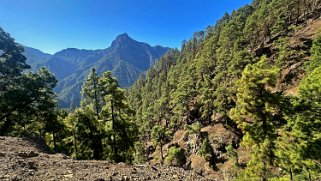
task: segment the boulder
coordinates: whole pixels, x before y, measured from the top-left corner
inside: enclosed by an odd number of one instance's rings
[[[200,156],[195,154],[193,154],[190,156],[191,166],[191,167],[197,174],[202,175],[205,173],[205,168],[206,160]]]

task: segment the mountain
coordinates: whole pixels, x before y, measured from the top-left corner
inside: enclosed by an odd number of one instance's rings
[[[92,67],[96,68],[97,72],[101,74],[106,71],[111,70],[114,76],[118,79],[120,86],[125,87],[129,87],[137,80],[139,75],[150,67],[154,65],[157,60],[169,50],[169,48],[160,46],[151,46],[147,43],[139,42],[129,37],[128,34],[124,33],[116,37],[109,48],[98,50],[87,50],[72,48],[68,48],[60,51],[52,55],[44,53],[33,48],[25,47],[24,55],[27,57],[27,63],[31,65],[33,71],[37,70],[40,66],[45,66],[55,75],[58,80],[58,84],[55,89],[58,95],[59,103],[60,107],[78,106],[80,102],[81,93],[80,92],[83,81]]]
[[[225,15],[213,26],[209,26],[203,31],[194,33],[190,40],[184,42],[180,50],[176,49],[170,50],[153,65],[154,60],[147,57],[158,47],[149,47],[142,43],[137,43],[124,34],[115,39],[110,48],[94,51],[67,49],[50,56],[43,64],[48,64],[52,72],[61,73],[60,91],[73,98],[72,90],[79,89],[81,85],[76,82],[82,79],[88,67],[109,67],[116,75],[118,71],[127,72],[120,75],[129,76],[142,69],[146,64],[150,67],[125,94],[115,86],[112,76],[104,77],[105,86],[110,91],[96,93],[95,99],[87,100],[91,108],[85,109],[75,109],[67,115],[61,112],[60,117],[52,115],[52,88],[42,82],[51,82],[49,77],[24,76],[19,74],[26,66],[19,47],[15,46],[14,40],[0,28],[0,54],[6,53],[0,56],[0,135],[22,135],[45,141],[52,150],[66,154],[79,161],[75,162],[62,155],[65,164],[58,165],[65,170],[59,178],[76,179],[82,175],[73,168],[84,168],[87,176],[96,176],[86,164],[91,163],[92,168],[112,171],[112,176],[118,180],[128,180],[127,175],[102,161],[80,161],[86,159],[107,159],[124,168],[130,164],[135,164],[128,172],[138,180],[145,180],[145,176],[138,177],[134,176],[146,168],[157,174],[148,176],[148,180],[178,180],[181,176],[176,169],[168,169],[165,176],[157,165],[181,167],[187,170],[183,175],[192,180],[321,180],[321,17],[321,0],[253,0],[253,3]],[[0,172],[7,179],[15,178],[33,180],[43,172],[53,173],[51,159],[40,153],[27,143],[8,137],[0,137],[0,158],[4,164],[4,173]],[[97,101],[97,97],[108,96],[109,100]],[[59,155],[51,155],[56,164]],[[15,145],[26,147],[32,151],[23,150]],[[144,63],[135,59],[146,58]],[[68,87],[64,85],[71,82],[73,86]],[[41,163],[50,163],[46,168]],[[102,174],[96,179],[105,179]]]
[[[27,56],[27,64],[31,65],[33,71],[37,70],[40,66],[40,64],[42,64],[46,62],[52,55],[48,54],[34,48],[29,47],[25,46],[24,47],[24,53],[23,53],[26,58]]]

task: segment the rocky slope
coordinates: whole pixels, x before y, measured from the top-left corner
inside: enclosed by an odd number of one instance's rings
[[[221,114],[217,113],[211,116],[209,123],[203,123],[200,135],[188,133],[185,128],[181,128],[175,132],[171,141],[163,146],[164,157],[168,157],[168,151],[170,147],[175,146],[182,149],[186,158],[186,162],[183,166],[193,169],[196,172],[217,180],[229,180],[238,174],[235,168],[235,161],[243,169],[250,159],[249,151],[240,143],[242,139],[241,132],[232,127],[225,125]],[[279,36],[284,36],[284,41],[288,45],[285,49],[286,55],[285,61],[280,67],[282,71],[277,80],[277,85],[273,90],[283,92],[288,95],[295,95],[298,86],[300,82],[305,75],[305,65],[311,58],[310,50],[314,39],[318,36],[321,25],[320,10],[316,11],[315,16],[301,23],[294,29],[290,31],[285,35],[280,34],[261,43],[259,47],[253,51],[255,51],[256,56],[266,55],[271,64],[276,62],[282,50],[278,41]],[[201,140],[207,138],[216,158],[215,162],[215,167],[211,167],[209,162],[198,154],[202,145]],[[155,148],[150,142],[147,146],[150,163],[160,163],[160,150],[159,146]],[[234,153],[229,152],[226,147],[232,145],[236,148]],[[196,119],[200,122],[201,118],[195,118],[191,117],[183,119]],[[190,106],[188,110],[194,111],[194,107]]]
[[[51,154],[47,146],[40,141],[36,141],[26,138],[4,137],[0,137],[0,180],[63,180],[94,180],[98,181],[109,180],[160,180],[164,181],[169,180],[207,180],[199,175],[192,171],[187,171],[181,168],[160,166],[142,165],[128,165],[123,163],[113,164],[106,161],[94,161],[74,160],[63,154]]]

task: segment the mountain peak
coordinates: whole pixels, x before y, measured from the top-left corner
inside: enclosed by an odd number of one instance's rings
[[[121,41],[132,40],[132,37],[131,39],[127,33],[123,33],[123,34],[118,35],[115,40],[117,41]]]
[[[132,44],[133,42],[137,42],[134,39],[130,38],[128,34],[126,33],[124,33],[119,35],[115,38],[116,39],[112,41],[111,47],[120,47],[127,44],[128,46],[128,44]]]
[[[123,33],[119,35],[118,34],[117,38],[121,38],[122,37],[126,38],[130,38],[128,34],[127,33]]]

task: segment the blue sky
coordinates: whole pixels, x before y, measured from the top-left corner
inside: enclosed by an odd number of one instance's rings
[[[225,12],[229,12],[251,2],[251,0],[0,0],[0,26],[19,42],[27,46],[36,48],[48,53],[53,53],[62,49],[70,47],[85,49],[102,49],[110,46],[112,40],[119,34],[127,32],[131,37],[139,41],[147,42],[152,45],[160,45],[179,48],[182,41],[190,38],[196,30],[203,30],[209,25],[213,25]]]

